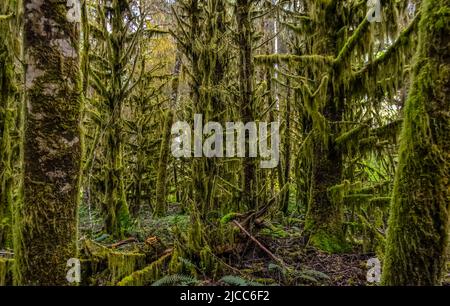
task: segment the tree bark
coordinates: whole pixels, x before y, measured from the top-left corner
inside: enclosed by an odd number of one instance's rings
[[[450,16],[450,2],[446,0],[426,0],[422,2],[421,17],[419,25],[419,46],[414,60],[413,77],[410,92],[405,106],[398,165],[395,181],[389,219],[386,249],[382,278],[383,285],[440,285],[442,270],[446,260],[445,252],[447,243],[449,198],[450,148],[450,45],[450,25],[448,21]]]
[[[253,29],[250,16],[250,13],[253,0],[236,0],[236,7],[237,36],[239,51],[239,82],[240,104],[241,118],[244,123],[255,121],[255,114],[253,82],[254,74],[253,51]],[[250,157],[245,157],[243,161],[243,189],[242,200],[249,210],[258,206],[256,194],[257,194],[256,165],[255,160]],[[246,135],[246,151],[249,145],[249,135]]]
[[[79,66],[80,4],[78,0],[60,1],[24,0],[24,51],[26,64],[25,79],[25,91],[24,176],[23,202],[17,208],[15,247],[15,283],[26,285],[68,285],[66,278],[66,264],[69,259],[77,256],[77,217],[81,155],[80,125],[80,104],[81,82],[79,72]]]

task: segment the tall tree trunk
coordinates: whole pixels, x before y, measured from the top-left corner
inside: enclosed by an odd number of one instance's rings
[[[116,238],[123,238],[125,230],[129,222],[129,213],[124,183],[123,147],[121,103],[115,100],[117,104],[111,110],[112,119],[110,125],[107,129],[107,133],[108,149],[107,153],[108,169],[106,180],[106,195],[104,204],[106,211],[105,220],[106,232]]]
[[[284,156],[283,160],[284,162],[282,171],[283,177],[283,184],[287,184],[286,188],[282,195],[281,204],[281,210],[284,214],[288,213],[290,193],[290,181],[291,159],[291,89],[289,86],[287,89],[285,119],[286,125],[284,139]],[[290,86],[289,80],[287,80],[287,85]],[[280,185],[280,188],[284,187]]]
[[[446,0],[424,0],[422,6],[419,27],[419,46],[415,57],[412,84],[405,108],[399,155],[399,162],[395,180],[389,223],[382,281],[386,285],[435,285],[441,282],[441,273],[446,259],[445,252],[447,243],[449,198],[450,183],[449,179],[450,167],[450,53],[450,2]]]
[[[348,250],[343,229],[343,212],[342,203],[333,199],[329,189],[341,183],[343,171],[343,160],[342,153],[336,145],[335,139],[341,133],[338,125],[333,123],[342,121],[345,109],[344,99],[340,91],[344,86],[340,77],[342,72],[339,67],[330,66],[326,68],[320,67],[313,73],[319,81],[323,73],[328,70],[330,80],[326,84],[326,96],[316,95],[311,103],[318,106],[321,116],[312,115],[313,128],[311,135],[311,150],[308,157],[311,164],[311,177],[305,228],[309,237],[309,242],[322,250],[329,252],[342,252]],[[338,1],[333,1],[326,4],[317,4],[320,17],[327,24],[321,31],[322,38],[315,40],[312,46],[314,53],[336,57],[339,48],[337,44],[340,30],[344,25],[340,17],[336,15]]]
[[[166,183],[167,185],[168,160],[169,162],[170,146],[171,128],[174,115],[172,110],[176,108],[178,98],[179,86],[179,75],[181,68],[181,54],[177,53],[173,72],[172,89],[170,100],[170,107],[166,114],[164,124],[164,129],[162,139],[158,169],[156,191],[155,215],[160,216],[166,214],[167,210],[166,200],[167,192]]]
[[[108,107],[108,115],[110,120],[107,127],[106,134],[106,153],[108,166],[105,179],[106,193],[104,204],[105,220],[106,232],[114,237],[119,239],[123,237],[130,222],[130,217],[126,193],[124,172],[125,168],[123,156],[125,143],[124,138],[125,133],[124,126],[123,110],[126,99],[126,90],[125,81],[127,62],[123,61],[124,54],[127,49],[126,41],[128,37],[127,34],[125,20],[130,17],[128,14],[129,10],[127,2],[116,0],[112,0],[110,9],[105,8],[108,12],[106,15],[106,27],[110,26],[110,33],[104,29],[108,36],[107,48],[109,48],[110,55],[108,57],[111,73],[109,77],[110,86],[107,91],[105,99]],[[134,57],[133,61],[137,61]]]
[[[167,212],[167,205],[166,200],[167,194],[167,190],[166,186],[167,182],[167,171],[169,160],[170,148],[171,128],[173,120],[173,113],[171,109],[168,109],[165,115],[164,122],[164,127],[162,137],[158,167],[157,179],[156,188],[156,200],[154,214],[156,216],[164,216]]]
[[[80,4],[78,0],[58,1],[24,0],[25,23],[24,48],[26,64],[25,81],[26,100],[24,152],[24,180],[23,201],[17,208],[15,247],[15,282],[19,284],[50,285],[59,285],[68,284],[66,278],[67,260],[77,256],[77,216],[81,155],[81,147],[79,126],[80,120],[80,102],[81,82],[79,72],[79,36],[80,32],[79,11]]]
[[[255,113],[253,82],[254,74],[253,51],[253,30],[250,13],[253,0],[236,0],[236,7],[237,36],[239,51],[239,81],[240,103],[241,119],[246,123],[255,121]],[[242,199],[247,208],[253,208],[258,206],[256,194],[257,194],[256,165],[255,160],[250,157],[243,158],[243,189]],[[246,151],[248,148],[249,140],[246,134]]]
[[[341,203],[334,203],[330,197],[329,188],[340,183],[342,178],[342,158],[340,152],[332,147],[331,141],[325,145],[319,135],[312,139],[313,145],[311,170],[312,172],[311,182],[306,220],[306,229],[309,235],[309,241],[317,247],[325,251],[332,252],[340,252],[347,249],[342,225],[343,219],[343,215]]]

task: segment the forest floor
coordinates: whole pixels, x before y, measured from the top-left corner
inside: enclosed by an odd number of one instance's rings
[[[271,253],[283,262],[282,264],[276,261],[265,251],[246,235],[242,234],[236,245],[232,246],[233,253],[219,259],[224,262],[228,271],[219,277],[211,277],[207,275],[198,276],[198,285],[227,285],[224,281],[231,276],[231,284],[244,284],[243,279],[249,284],[276,285],[321,285],[344,286],[369,286],[375,284],[367,282],[367,260],[377,256],[373,253],[363,253],[361,246],[355,246],[351,253],[339,254],[330,254],[322,252],[306,244],[305,238],[301,236],[303,220],[302,214],[298,213],[282,220],[272,220],[263,227],[252,232],[252,236]],[[143,244],[150,239],[156,240],[165,249],[171,249],[176,238],[172,229],[176,227],[181,231],[185,231],[189,223],[189,216],[182,213],[178,205],[172,205],[168,216],[156,219],[152,218],[150,211],[143,211],[129,236],[137,240],[121,245],[116,249],[125,251],[135,249],[135,244]],[[81,231],[87,237],[107,246],[118,242],[110,239],[107,235],[101,234],[101,219],[97,212],[91,212],[90,216],[86,210],[82,210],[80,226]],[[450,265],[449,263],[445,285],[450,285]]]
[[[216,257],[225,267],[221,275],[212,276],[200,273],[183,278],[190,281],[184,284],[207,285],[324,285],[339,286],[367,286],[376,285],[367,281],[367,260],[377,256],[373,253],[364,253],[361,246],[355,245],[351,253],[339,254],[330,254],[322,252],[306,244],[305,238],[301,236],[304,214],[294,212],[290,217],[274,218],[264,221],[265,225],[252,230],[252,236],[260,245],[240,231],[233,246],[227,246],[233,251]],[[152,218],[150,211],[143,211],[124,240],[118,241],[102,233],[102,219],[98,211],[82,206],[80,213],[80,239],[92,241],[94,246],[116,254],[132,254],[145,253],[145,261],[139,266],[128,265],[127,258],[123,256],[121,264],[129,268],[119,276],[111,265],[110,258],[106,256],[107,263],[96,265],[97,271],[90,275],[85,285],[113,285],[133,272],[142,269],[172,250],[176,237],[174,229],[185,233],[189,225],[189,216],[181,212],[179,205],[172,205],[168,216],[161,218]],[[0,250],[0,284],[12,284],[12,275],[3,273],[11,268],[12,250]],[[147,282],[143,285],[151,285],[169,273],[160,270],[158,277]],[[448,260],[444,285],[450,286],[450,262]]]

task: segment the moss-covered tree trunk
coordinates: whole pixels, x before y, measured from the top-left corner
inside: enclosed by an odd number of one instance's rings
[[[170,148],[171,128],[173,121],[173,113],[170,109],[165,113],[164,123],[164,127],[162,137],[158,167],[157,179],[156,188],[156,200],[154,214],[156,216],[162,216],[166,214],[167,210],[166,195],[167,197],[167,190],[166,186],[167,182],[167,169],[169,160]]]
[[[45,285],[68,285],[66,278],[67,260],[77,256],[77,211],[79,196],[79,185],[81,154],[81,147],[79,126],[80,120],[80,99],[81,85],[79,71],[79,36],[80,32],[79,13],[79,0],[58,1],[24,0],[25,23],[24,32],[24,51],[26,64],[25,79],[26,102],[25,109],[24,157],[24,180],[23,201],[17,208],[17,219],[15,225],[15,283],[20,284]]]
[[[283,213],[287,214],[289,209],[290,187],[290,182],[291,160],[291,90],[288,86],[286,100],[285,123],[284,141],[283,160],[282,171],[280,171],[283,176],[282,182],[284,183],[280,188],[284,187],[283,185],[286,184],[288,185],[282,195],[280,208]],[[291,85],[290,84],[289,80],[287,80],[287,86]]]
[[[414,62],[413,78],[411,87],[404,111],[404,123],[402,128],[399,161],[396,175],[390,214],[382,279],[384,285],[435,285],[440,283],[442,269],[446,259],[445,253],[447,240],[450,179],[450,66],[450,2],[446,0],[424,0],[422,6],[419,27],[419,43]]]
[[[13,168],[12,153],[13,155],[12,132],[15,118],[17,115],[17,104],[14,100],[17,89],[14,71],[14,58],[13,33],[16,32],[13,28],[16,19],[12,14],[17,11],[15,2],[7,0],[0,4],[0,14],[5,18],[0,21],[0,55],[0,85],[0,248],[12,248],[12,213],[13,191]]]
[[[101,56],[105,56],[105,61],[97,67],[93,65],[90,72],[93,76],[96,72],[98,67],[103,70],[108,71],[96,85],[104,89],[98,91],[106,107],[106,116],[105,137],[106,143],[105,150],[106,164],[104,176],[105,195],[102,204],[106,232],[115,238],[119,239],[123,237],[130,222],[130,217],[125,185],[126,183],[124,174],[125,170],[124,157],[125,137],[124,118],[123,111],[131,88],[135,85],[130,82],[131,78],[129,70],[129,61],[133,67],[137,62],[136,49],[130,46],[129,42],[136,38],[129,35],[129,24],[125,21],[131,17],[129,4],[125,1],[113,0],[110,4],[101,7],[103,11],[98,14],[101,22],[102,40]],[[142,30],[138,29],[136,35]]]
[[[167,182],[168,168],[170,149],[171,128],[174,116],[172,109],[175,109],[178,101],[179,85],[180,84],[179,77],[182,62],[181,59],[181,53],[177,53],[173,73],[173,78],[171,86],[170,107],[166,114],[164,121],[164,128],[162,136],[162,141],[160,149],[160,154],[158,168],[156,191],[155,215],[160,216],[164,215],[167,211],[166,198],[167,194],[167,190],[166,186]],[[176,170],[174,165],[174,179],[176,179]]]
[[[341,203],[332,199],[330,193],[330,188],[341,183],[343,165],[341,152],[335,147],[333,135],[336,135],[336,130],[329,134],[324,141],[322,133],[314,130],[312,140],[311,171],[311,182],[306,220],[306,229],[309,235],[309,241],[317,247],[325,251],[332,252],[340,252],[347,249],[342,225],[343,223],[343,212]],[[323,113],[326,119],[330,121],[340,121],[342,117],[342,112],[338,110],[333,99],[327,98],[327,105]]]
[[[312,98],[312,104],[320,111],[320,116],[316,115],[314,110],[309,110],[313,123],[313,129],[311,133],[311,146],[308,158],[311,164],[311,177],[305,228],[309,236],[309,242],[322,250],[330,252],[341,252],[347,249],[342,225],[343,225],[342,203],[333,199],[330,193],[330,188],[341,183],[343,170],[342,154],[335,141],[340,132],[340,127],[335,123],[343,120],[345,108],[344,99],[339,92],[344,86],[340,77],[342,70],[332,65],[315,67],[314,73],[316,78],[323,81],[322,73],[327,73],[330,79],[327,83],[325,96],[318,94]],[[339,48],[338,44],[339,30],[344,25],[340,16],[336,15],[338,1],[322,4],[317,4],[318,15],[322,21],[326,22],[326,26],[320,29],[321,39],[313,41],[312,48],[315,53],[326,56],[337,56]]]
[[[122,124],[121,109],[120,105],[113,104],[116,106],[111,109],[112,116],[110,125],[107,129],[107,133],[108,149],[107,153],[108,169],[105,183],[106,193],[106,198],[104,204],[104,208],[106,212],[105,219],[106,232],[116,238],[122,238],[129,222],[129,212],[126,197],[124,182],[124,177],[123,173],[124,169],[123,162]]]
[[[253,52],[254,30],[252,26],[251,11],[253,0],[237,0],[235,6],[235,12],[237,28],[237,40],[239,51],[239,92],[241,119],[244,123],[255,121],[254,88],[253,90],[254,74]],[[253,208],[258,206],[256,194],[257,194],[256,165],[255,160],[250,157],[243,158],[243,170],[242,199],[246,208]],[[246,135],[246,150],[248,150],[249,140]],[[248,151],[246,151],[246,156],[248,155]]]

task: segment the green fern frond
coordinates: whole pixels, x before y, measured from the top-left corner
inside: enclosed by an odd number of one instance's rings
[[[188,275],[176,274],[172,274],[174,275],[167,275],[156,281],[151,285],[154,286],[165,286],[176,285],[180,285],[184,286],[185,285],[194,285],[198,283],[199,281],[193,277]]]
[[[241,277],[232,275],[226,275],[219,280],[229,285],[240,286],[260,286],[264,285],[264,284],[249,280],[247,280]]]

